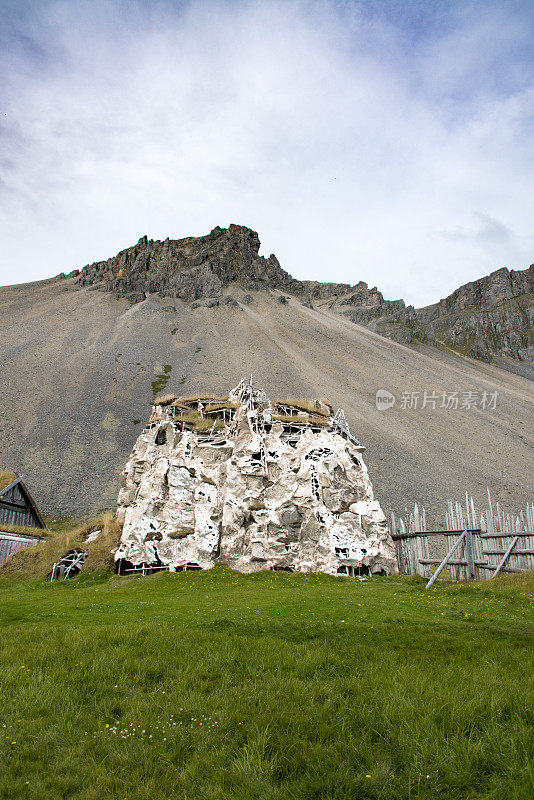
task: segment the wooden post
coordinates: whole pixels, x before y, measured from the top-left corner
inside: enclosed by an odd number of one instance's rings
[[[476,532],[472,532],[474,549],[475,571],[477,579],[486,578],[486,573],[482,564],[486,560],[483,551],[483,542],[481,537],[481,533],[478,531]]]
[[[453,566],[449,564],[448,567],[449,573],[449,577],[453,580],[459,580],[460,576],[460,568],[457,564]],[[456,532],[453,534],[448,533],[446,536],[446,540],[447,546],[449,550],[453,545],[455,541]]]
[[[453,545],[450,549],[448,553],[428,582],[425,588],[430,588],[433,584],[456,550],[459,546],[464,540],[466,536],[466,531],[464,530],[461,535]]]
[[[420,536],[422,556],[423,561],[429,559],[429,555],[428,536]],[[423,562],[423,577],[430,577],[431,573],[430,572],[431,567]]]
[[[493,578],[496,577],[507,560],[513,549],[519,540],[519,536],[515,536],[503,556],[492,576],[489,577]]]
[[[466,533],[465,545],[466,549],[467,571],[467,579],[474,579],[475,575],[475,571],[473,549],[473,536],[471,530],[467,530]]]

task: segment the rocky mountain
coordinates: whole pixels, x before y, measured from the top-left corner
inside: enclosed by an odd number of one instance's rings
[[[514,362],[522,362],[527,375],[530,362],[534,361],[534,265],[523,271],[500,269],[485,277],[462,286],[446,298],[428,307],[417,309],[401,300],[386,301],[381,292],[362,281],[354,285],[295,280],[282,268],[274,253],[267,258],[259,256],[260,241],[257,233],[243,226],[231,225],[226,230],[218,227],[205,236],[155,242],[143,236],[136,245],[105,261],[87,265],[78,274],[77,285],[98,287],[137,304],[153,293],[207,306],[235,302],[232,296],[223,297],[223,290],[232,283],[249,290],[279,289],[304,299],[308,305],[326,300],[332,310],[391,339],[410,345],[421,343],[448,348],[460,353],[488,361],[498,357],[502,366],[522,370]]]
[[[149,293],[190,301],[221,296],[222,289],[231,283],[238,282],[246,289],[279,288],[297,292],[302,290],[302,285],[282,269],[275,255],[266,258],[259,256],[260,241],[256,232],[242,226],[230,225],[228,229],[215,228],[208,235],[200,237],[190,237],[178,240],[155,241],[142,237],[135,246],[126,249],[113,258],[86,266],[79,275],[78,282],[80,286],[97,285],[103,289],[114,292],[117,297],[126,297],[133,302],[141,302]]]
[[[118,257],[122,264],[93,265],[77,275],[0,289],[0,467],[22,472],[43,512],[79,513],[116,504],[120,474],[147,419],[154,396],[164,389],[179,395],[224,393],[250,373],[272,398],[328,398],[335,408],[343,407],[352,432],[366,446],[365,459],[376,496],[386,514],[392,510],[401,513],[414,499],[425,504],[430,518],[442,520],[445,498],[461,498],[468,488],[480,504],[488,486],[508,511],[524,506],[533,494],[534,400],[532,383],[519,375],[427,345],[407,347],[352,322],[339,313],[338,300],[351,294],[342,288],[292,282],[273,260],[257,258],[257,239],[245,229],[235,238],[230,230],[213,235],[209,261],[190,266],[204,275],[201,293],[187,275],[177,279],[171,268],[164,268],[162,252],[178,252],[177,244],[140,244]],[[206,293],[194,300],[167,295],[166,281],[181,281],[188,298]],[[137,257],[150,252],[161,255],[157,271],[150,258],[143,275]],[[389,392],[396,402],[386,410],[376,402],[377,391]],[[232,247],[235,241],[244,242],[246,271]],[[234,264],[231,268],[215,250],[219,238]],[[137,264],[129,287],[114,281],[128,280],[128,266]],[[132,304],[130,292],[145,292],[146,298]],[[264,277],[272,270],[281,289]]]
[[[361,283],[344,296],[335,298],[330,307],[357,323],[365,325],[385,336],[407,344],[422,343],[449,348],[466,355],[488,361],[496,357],[502,359],[501,365],[515,370],[519,367],[510,363],[510,359],[526,363],[534,361],[534,264],[527,269],[519,271],[502,268],[485,277],[464,285],[437,303],[418,309],[406,305],[403,300],[387,301],[376,288],[369,289],[366,283]]]

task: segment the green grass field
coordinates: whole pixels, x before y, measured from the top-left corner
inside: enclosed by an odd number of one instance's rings
[[[533,743],[533,632],[534,582],[532,574],[475,585],[443,584],[428,592],[418,579],[396,577],[359,580],[268,572],[245,576],[220,567],[210,571],[123,578],[101,573],[83,573],[73,581],[51,584],[38,580],[0,579],[1,798],[79,798],[232,800],[242,798],[297,800],[301,798],[344,799],[479,798],[530,799],[534,796]]]

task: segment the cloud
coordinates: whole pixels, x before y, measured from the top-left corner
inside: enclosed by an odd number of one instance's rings
[[[443,231],[442,234],[445,238],[455,241],[475,242],[484,244],[489,243],[507,244],[514,239],[514,235],[510,229],[500,221],[483,214],[477,213],[473,215],[476,225],[470,229],[460,227],[450,231]]]
[[[236,222],[258,229],[265,253],[275,252],[284,267],[297,277],[377,284],[387,295],[423,305],[503,262],[520,268],[533,261],[530,212],[534,146],[530,135],[534,94],[528,44],[532,29],[519,6],[495,3],[480,10],[455,4],[410,4],[410,15],[396,3],[275,2],[40,2],[23,13],[15,3],[6,11],[0,71],[4,93],[0,123],[0,284],[36,279],[109,257],[144,234],[159,238],[206,234],[213,226]]]

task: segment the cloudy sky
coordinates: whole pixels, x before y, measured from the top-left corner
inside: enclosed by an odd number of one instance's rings
[[[534,261],[534,0],[362,0],[174,1],[147,0],[0,0],[0,285],[45,278],[111,256],[144,235],[162,239],[205,234],[217,225],[244,224],[259,231],[263,255],[274,254],[295,277],[377,285],[389,299],[401,297],[419,306],[437,300],[465,282],[501,266],[524,268]]]

